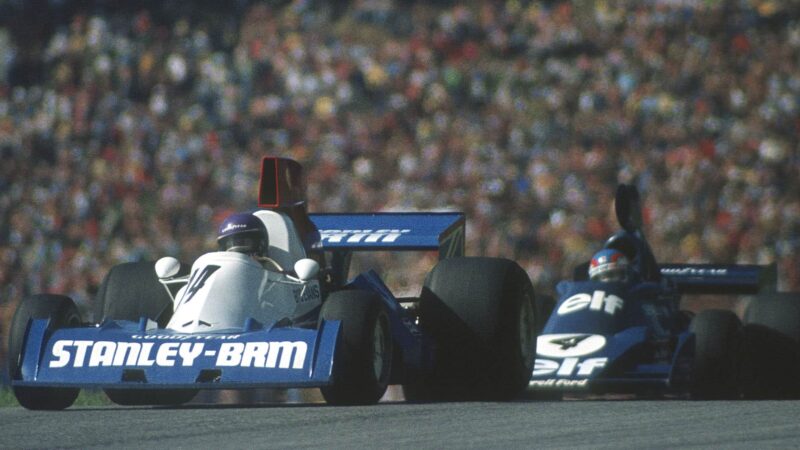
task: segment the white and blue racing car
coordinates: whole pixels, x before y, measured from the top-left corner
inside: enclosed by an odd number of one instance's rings
[[[19,305],[13,321],[9,345],[9,370],[14,393],[22,406],[31,409],[64,409],[72,404],[81,388],[103,389],[114,403],[126,405],[173,405],[188,402],[202,389],[289,388],[319,387],[328,404],[371,404],[379,401],[389,384],[402,384],[407,400],[469,399],[511,399],[527,387],[536,352],[536,308],[532,285],[525,271],[508,259],[464,257],[464,214],[457,213],[306,214],[304,182],[300,165],[289,159],[265,157],[262,161],[258,211],[231,216],[219,229],[220,250],[202,255],[190,267],[169,256],[154,262],[123,263],[112,268],[102,283],[96,300],[95,323],[84,322],[70,297],[44,293],[27,298]],[[373,270],[350,278],[349,267],[353,251],[394,250],[439,251],[440,260],[427,276],[419,297],[397,299]]]

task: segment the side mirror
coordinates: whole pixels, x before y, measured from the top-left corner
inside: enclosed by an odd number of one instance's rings
[[[314,259],[305,258],[296,262],[294,266],[295,273],[296,273],[298,278],[303,281],[307,281],[312,279],[316,277],[319,271],[319,265]]]
[[[158,260],[155,264],[155,271],[158,278],[162,280],[172,278],[178,274],[181,268],[181,264],[179,260],[173,257],[163,257]]]

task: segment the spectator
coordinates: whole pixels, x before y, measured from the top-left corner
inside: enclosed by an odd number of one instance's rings
[[[800,290],[800,151],[798,144],[800,84],[800,8],[774,1],[694,2],[655,1],[418,3],[357,1],[333,9],[324,2],[240,2],[228,11],[186,11],[170,1],[159,7],[141,6],[133,16],[108,8],[98,13],[58,13],[69,18],[42,41],[38,64],[45,68],[42,82],[18,83],[11,75],[19,63],[32,64],[8,28],[0,28],[0,306],[7,324],[10,309],[26,294],[49,291],[66,293],[88,310],[102,277],[114,263],[171,254],[187,261],[214,247],[209,233],[228,212],[255,207],[258,159],[267,153],[295,158],[307,167],[310,211],[342,211],[458,209],[468,213],[468,253],[510,256],[526,267],[540,291],[551,291],[556,279],[569,274],[616,225],[610,213],[613,189],[618,182],[636,182],[645,197],[647,230],[659,261],[778,263],[781,290]],[[411,290],[431,261],[397,276],[400,285]]]

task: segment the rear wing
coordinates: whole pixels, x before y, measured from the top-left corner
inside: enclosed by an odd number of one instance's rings
[[[762,293],[773,292],[777,291],[777,269],[775,264],[767,265],[728,265],[706,264],[660,264],[661,276],[674,282],[681,292],[687,294],[717,294],[750,295]]]
[[[309,214],[310,219],[320,232],[320,240],[311,246],[316,250],[375,251],[438,251],[440,258],[444,258],[464,255],[465,239],[465,218],[462,212],[426,212],[422,213],[391,212],[387,213],[321,213]]]
[[[261,177],[259,182],[258,207],[284,212],[289,215],[300,232],[307,250],[333,251],[341,255],[356,251],[399,251],[403,250],[438,251],[440,258],[463,256],[465,249],[465,218],[462,212],[414,212],[306,214],[306,184],[301,165],[296,161],[286,158],[267,156],[261,160]],[[305,237],[317,233],[305,232],[315,228],[319,231],[319,240],[308,242]],[[316,237],[307,239],[313,241]]]

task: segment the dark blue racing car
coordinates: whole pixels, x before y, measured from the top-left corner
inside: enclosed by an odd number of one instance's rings
[[[642,214],[639,193],[633,185],[619,185],[615,200],[616,215],[622,230],[612,236],[591,261],[576,268],[573,279],[557,284],[558,299],[538,338],[536,360],[529,386],[534,392],[553,399],[564,392],[601,394],[606,393],[689,394],[694,398],[736,398],[793,397],[798,395],[798,341],[800,337],[800,302],[795,294],[777,294],[775,265],[658,264],[642,232]],[[681,308],[681,299],[684,294],[754,295],[743,321],[731,310],[710,309],[694,314]]]

